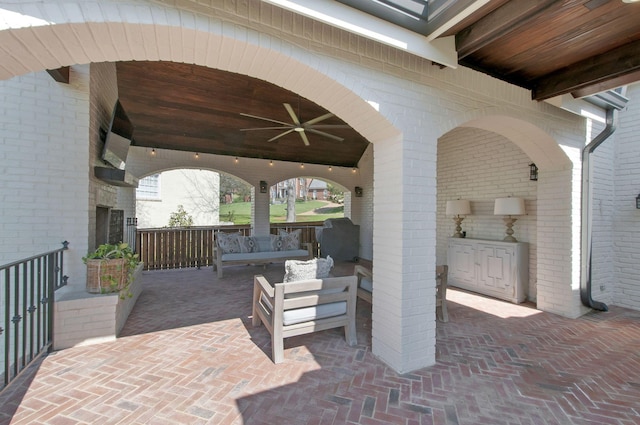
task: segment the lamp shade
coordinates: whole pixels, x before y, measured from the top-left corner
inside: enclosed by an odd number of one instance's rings
[[[524,199],[520,198],[510,198],[499,198],[495,199],[494,210],[494,215],[521,215],[525,214],[525,208]]]
[[[470,204],[469,200],[450,200],[452,201],[447,201],[446,206],[446,216],[455,215],[467,215],[471,213]]]

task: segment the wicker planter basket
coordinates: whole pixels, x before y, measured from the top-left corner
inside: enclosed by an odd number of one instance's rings
[[[87,265],[87,291],[90,293],[110,293],[119,291],[126,287],[129,276],[129,269],[127,265],[127,259],[122,258],[116,259],[91,259],[86,261]]]

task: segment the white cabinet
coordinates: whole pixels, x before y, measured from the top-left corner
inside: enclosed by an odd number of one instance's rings
[[[528,267],[528,244],[523,242],[508,242],[476,239],[458,238],[449,238],[447,261],[449,269],[448,280],[449,285],[517,303],[523,302],[526,298],[529,272]]]

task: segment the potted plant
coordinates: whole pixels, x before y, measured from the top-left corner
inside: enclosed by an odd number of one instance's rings
[[[128,292],[128,288],[133,276],[135,269],[140,262],[138,258],[138,254],[134,253],[127,243],[121,243],[117,244],[103,244],[83,258],[83,260],[87,266],[87,291],[90,293],[97,293],[102,294],[120,292],[122,298],[126,292],[130,296]]]

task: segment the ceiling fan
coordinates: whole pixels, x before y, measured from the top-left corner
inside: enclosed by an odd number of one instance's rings
[[[240,131],[273,130],[284,130],[282,133],[268,140],[268,143],[274,141],[292,132],[297,132],[306,146],[310,145],[306,132],[317,134],[338,141],[345,140],[341,137],[330,134],[318,129],[327,129],[350,128],[346,125],[318,124],[318,123],[334,116],[334,114],[330,113],[325,114],[305,122],[301,122],[298,116],[289,103],[283,104],[292,119],[292,123],[285,122],[268,118],[242,113],[240,115],[252,118],[275,123],[281,126],[253,128],[240,129]]]

